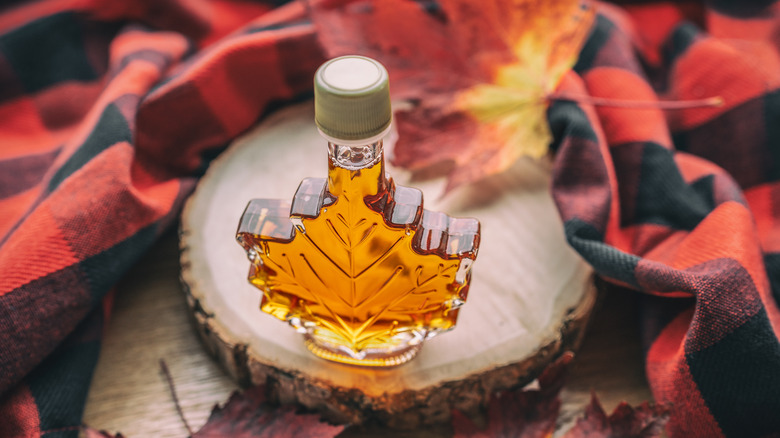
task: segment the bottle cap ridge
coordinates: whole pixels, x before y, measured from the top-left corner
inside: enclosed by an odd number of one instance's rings
[[[377,136],[387,129],[392,119],[387,71],[378,61],[362,56],[350,55],[332,59],[323,64],[316,72],[314,81],[315,103],[315,121],[320,130],[327,136],[335,139],[352,140],[366,139]]]

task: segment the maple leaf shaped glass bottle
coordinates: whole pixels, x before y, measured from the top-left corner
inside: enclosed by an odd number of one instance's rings
[[[305,178],[291,201],[256,199],[249,202],[240,220],[236,238],[246,251],[250,260],[249,281],[263,292],[261,310],[287,322],[304,335],[307,348],[317,356],[342,363],[371,366],[397,366],[414,357],[426,339],[455,327],[459,309],[466,301],[472,266],[479,245],[480,225],[476,219],[450,217],[443,213],[424,210],[422,193],[417,189],[397,186],[385,172],[383,138],[389,130],[392,117],[387,72],[380,63],[366,57],[348,56],[330,60],[321,66],[315,76],[315,122],[328,143],[328,178]]]

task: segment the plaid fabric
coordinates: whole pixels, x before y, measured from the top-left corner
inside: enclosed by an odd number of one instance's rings
[[[76,437],[98,350],[104,297],[130,266],[175,221],[183,201],[213,156],[271,107],[309,93],[313,72],[323,59],[301,4],[275,9],[272,3],[240,1],[92,1],[79,2],[39,1],[7,7],[0,16],[0,395],[0,436]]]
[[[671,436],[754,437],[780,434],[780,316],[776,301],[780,295],[780,183],[780,8],[758,2],[712,1],[709,8],[689,4],[629,5],[625,11],[605,6],[575,68],[576,76],[563,84],[570,92],[606,98],[647,101],[663,98],[683,100],[722,96],[723,106],[669,111],[585,106],[561,101],[550,106],[549,117],[557,138],[553,194],[563,219],[568,242],[603,276],[620,285],[645,292],[643,330],[647,350],[646,373],[656,400],[675,404],[668,428]]]
[[[176,217],[182,202],[212,157],[276,105],[309,95],[313,71],[323,61],[314,30],[301,3],[206,0],[40,1],[7,5],[0,15],[0,436],[76,437],[109,303],[110,289]],[[629,4],[623,9],[605,5],[574,72],[562,84],[563,91],[617,99],[642,100],[724,97],[724,106],[671,111],[599,107],[562,101],[552,102],[548,115],[556,137],[553,191],[570,244],[602,275],[620,286],[646,292],[643,325],[647,346],[647,374],[656,399],[676,404],[668,432],[674,436],[763,436],[780,431],[780,346],[775,328],[780,324],[776,300],[780,292],[780,226],[776,226],[780,170],[780,75],[778,9],[769,2],[713,0],[708,8],[696,3]]]

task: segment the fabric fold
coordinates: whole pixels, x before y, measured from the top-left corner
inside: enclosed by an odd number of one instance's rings
[[[304,2],[136,0],[125,2],[39,0],[8,5],[0,13],[0,418],[0,436],[76,436],[98,347],[107,294],[162,233],[175,223],[182,204],[212,160],[234,139],[275,108],[310,96],[312,76],[324,56]],[[776,303],[780,293],[780,195],[780,8],[775,2],[710,2],[598,4],[599,16],[575,68],[561,82],[561,94],[627,101],[658,102],[658,106],[616,107],[552,100],[547,115],[555,139],[552,195],[561,214],[568,243],[603,277],[616,285],[641,292],[647,376],[656,401],[673,403],[670,436],[764,436],[780,432],[780,312]],[[698,101],[719,96],[723,104],[664,110],[664,101]],[[435,1],[419,4],[435,14]]]

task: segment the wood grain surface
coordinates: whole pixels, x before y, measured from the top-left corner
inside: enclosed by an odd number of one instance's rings
[[[188,309],[178,281],[178,243],[174,233],[168,233],[119,284],[111,317],[87,402],[84,422],[95,428],[122,433],[127,437],[187,437],[187,432],[177,414],[158,364],[160,358],[166,360],[175,381],[184,414],[195,430],[204,424],[214,404],[224,402],[236,386],[204,351],[188,318]],[[623,399],[635,405],[652,397],[645,380],[637,324],[637,297],[634,293],[610,292],[603,296],[594,314],[583,345],[575,358],[567,386],[562,393],[563,406],[559,422],[561,430],[566,429],[589,401],[591,391],[595,391],[607,410],[611,410]],[[448,429],[443,427],[422,432],[391,433],[386,436],[442,436]],[[357,430],[347,434],[353,436],[367,435]]]
[[[307,350],[299,334],[280,321],[257,311],[263,294],[245,280],[250,266],[244,250],[235,241],[236,226],[250,198],[291,200],[303,178],[328,176],[327,144],[314,125],[314,104],[309,101],[279,110],[239,138],[212,163],[185,206],[181,220],[181,276],[189,294],[205,342],[238,382],[269,383],[271,399],[298,403],[322,413],[331,421],[355,424],[373,420],[403,428],[446,421],[453,407],[470,414],[486,403],[494,392],[528,383],[565,350],[576,349],[596,298],[591,268],[566,244],[563,227],[550,194],[550,163],[546,160],[520,160],[502,173],[454,189],[442,197],[446,181],[444,177],[410,180],[410,174],[392,166],[388,157],[385,170],[398,186],[412,186],[423,191],[425,208],[458,217],[477,217],[481,224],[479,254],[472,271],[468,303],[460,309],[455,330],[428,340],[416,358],[403,366],[390,369],[352,367],[321,360]],[[318,284],[326,284],[331,293],[320,296],[326,309],[343,302],[335,298],[345,283],[329,282],[327,259],[305,245],[278,249],[280,257],[288,256],[285,266],[272,269],[290,274],[303,289],[319,293]],[[343,263],[344,273],[355,267],[349,261],[357,258],[366,263],[365,276],[355,280],[353,294],[367,293],[364,285],[387,280],[375,272],[390,269],[388,264],[367,273],[376,264],[367,261],[393,260],[393,271],[404,252],[407,234],[397,228],[397,251],[379,257],[368,251],[350,248],[349,257],[330,259]],[[373,289],[370,304],[355,307],[354,312],[377,312],[383,299],[406,297],[407,307],[416,294],[402,295],[412,284],[415,266],[400,267],[411,274],[392,275],[378,291]],[[316,224],[328,218],[304,219],[307,240],[330,251],[323,241],[331,234],[318,235]],[[310,259],[318,273],[307,277],[308,269],[295,263]],[[385,155],[392,156],[393,134],[385,143]],[[339,201],[320,213],[338,214]],[[384,237],[362,246],[381,247]],[[326,257],[339,256],[338,247]],[[340,299],[351,302],[347,294]]]

